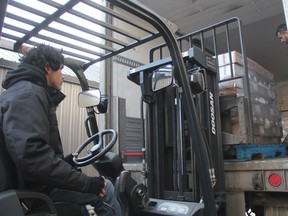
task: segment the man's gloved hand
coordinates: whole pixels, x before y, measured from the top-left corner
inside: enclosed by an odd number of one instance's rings
[[[101,177],[90,177],[90,181],[87,192],[90,193],[96,194],[97,195],[101,197],[103,197],[105,194],[105,181],[104,177],[100,176]]]
[[[78,156],[78,154],[76,153],[72,153],[67,155],[64,157],[64,160],[73,167],[75,167],[75,162],[74,164],[73,158]]]

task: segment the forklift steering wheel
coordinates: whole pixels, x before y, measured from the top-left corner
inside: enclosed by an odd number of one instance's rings
[[[81,144],[75,152],[79,155],[85,147],[98,137],[99,137],[99,139],[98,143],[93,146],[87,153],[89,153],[85,156],[80,158],[78,157],[74,157],[73,160],[75,164],[79,167],[87,166],[87,165],[91,164],[103,156],[113,147],[116,142],[117,138],[117,133],[115,130],[111,129],[106,129],[106,130],[99,132],[88,138],[85,142]],[[109,143],[105,146],[102,145],[104,145],[104,141],[103,139],[106,134],[112,134],[112,137]]]

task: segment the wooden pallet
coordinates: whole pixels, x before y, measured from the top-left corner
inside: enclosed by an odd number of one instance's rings
[[[261,158],[261,159],[266,158],[270,158],[287,156],[287,145],[280,144],[274,145],[264,145],[264,146],[249,144],[242,144],[240,145],[236,145],[235,147],[236,159],[239,160],[249,160]]]

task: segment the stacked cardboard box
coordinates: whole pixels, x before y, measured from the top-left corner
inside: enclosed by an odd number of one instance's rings
[[[285,137],[286,138],[285,142],[287,143],[288,141],[288,81],[284,81],[286,82],[280,82],[275,86],[278,104],[278,107],[280,111],[281,115],[282,122],[283,136],[283,142]]]
[[[243,102],[241,103],[234,104],[230,110],[226,108],[222,110],[225,118],[222,118],[222,124],[224,132],[228,133],[230,137],[241,135],[241,139],[224,139],[224,144],[237,144],[241,143],[254,144],[274,144],[279,143],[282,137],[282,131],[281,116],[277,104],[276,94],[273,74],[251,59],[247,58],[248,78],[248,84],[250,88],[251,95],[248,99],[244,89],[245,87],[243,77],[245,73],[244,63],[242,54],[234,51],[230,55],[226,53],[218,56],[219,71],[220,79],[219,87],[221,98],[221,104],[224,105],[228,97],[231,104],[231,98],[243,98]],[[247,105],[250,101],[252,108],[252,131],[247,131],[248,124]],[[227,118],[227,113],[228,113],[231,118]],[[229,128],[229,131],[225,131],[225,128]]]

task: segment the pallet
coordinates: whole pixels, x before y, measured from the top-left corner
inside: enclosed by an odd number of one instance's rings
[[[287,156],[287,145],[280,144],[274,145],[266,145],[262,146],[250,144],[249,145],[245,144],[235,145],[236,160],[250,160],[258,158],[257,159],[262,158],[260,159],[267,158],[271,158]]]

